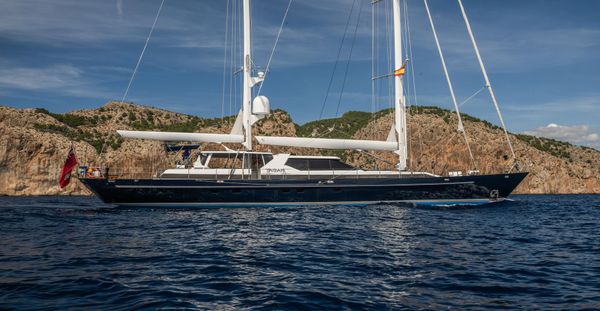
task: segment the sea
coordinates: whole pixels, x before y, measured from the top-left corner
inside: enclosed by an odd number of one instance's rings
[[[396,205],[197,209],[117,208],[102,203],[93,197],[0,197],[0,309],[35,310],[130,310],[147,309],[186,310],[313,310],[516,309],[563,310],[600,309],[600,195],[514,195],[511,201],[477,207],[420,207]]]

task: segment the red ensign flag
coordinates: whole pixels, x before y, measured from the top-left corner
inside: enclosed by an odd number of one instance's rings
[[[65,187],[69,184],[72,170],[76,167],[78,163],[76,157],[73,146],[71,146],[68,155],[61,172],[59,180],[60,187],[61,189]]]

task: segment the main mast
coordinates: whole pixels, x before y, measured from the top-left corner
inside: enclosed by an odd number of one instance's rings
[[[403,93],[403,74],[394,74],[395,92],[394,104],[395,118],[395,129],[398,142],[398,149],[396,152],[399,156],[398,169],[401,171],[407,169],[407,141],[406,118],[405,101]],[[401,69],[404,65],[404,60],[402,54],[402,42],[401,23],[400,0],[393,0],[393,4],[394,44],[394,61],[395,69]]]
[[[243,121],[243,127],[245,131],[245,140],[243,144],[247,150],[252,150],[252,115],[251,106],[252,94],[251,63],[251,27],[250,4],[250,0],[243,0],[243,101],[242,105]]]

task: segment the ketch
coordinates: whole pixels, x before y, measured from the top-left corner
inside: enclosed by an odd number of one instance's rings
[[[371,77],[374,81],[388,79],[393,93],[392,104],[394,121],[385,140],[367,140],[303,137],[258,136],[253,134],[253,126],[271,113],[269,99],[257,90],[268,77],[268,71],[260,71],[253,63],[251,29],[251,0],[241,0],[243,37],[241,60],[241,108],[230,134],[141,131],[121,130],[117,132],[124,138],[195,144],[184,146],[169,146],[178,151],[185,150],[186,156],[190,155],[189,161],[163,171],[153,178],[139,179],[114,178],[106,174],[102,176],[79,176],[80,181],[106,203],[122,206],[238,207],[329,205],[365,205],[379,203],[405,203],[421,205],[474,205],[501,201],[507,198],[528,173],[520,171],[517,159],[461,0],[457,0],[484,77],[485,85],[495,105],[514,164],[505,171],[494,174],[480,174],[476,168],[463,173],[456,172],[443,176],[428,172],[409,170],[408,156],[407,106],[405,84],[405,75],[410,68],[406,44],[406,2],[399,0],[369,0],[370,6],[387,9],[391,27],[389,36],[393,67],[386,73]],[[314,156],[256,151],[256,145],[357,151],[361,152],[378,151],[390,152],[396,155],[395,170],[365,170],[349,165],[336,156]],[[473,157],[449,75],[439,43],[427,1],[425,5],[458,119],[458,133],[464,137],[471,159]],[[201,146],[206,143],[220,144],[224,150],[203,150]],[[240,146],[234,149],[227,147],[233,145]]]

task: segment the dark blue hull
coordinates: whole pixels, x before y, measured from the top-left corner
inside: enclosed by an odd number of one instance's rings
[[[119,179],[115,180],[101,179],[80,179],[88,188],[99,196],[105,203],[129,206],[201,206],[205,207],[236,206],[302,205],[317,204],[359,204],[408,202],[418,204],[481,204],[501,200],[509,196],[528,173],[448,177],[419,177],[352,179],[337,179],[332,181],[306,180],[205,180],[183,179]]]

